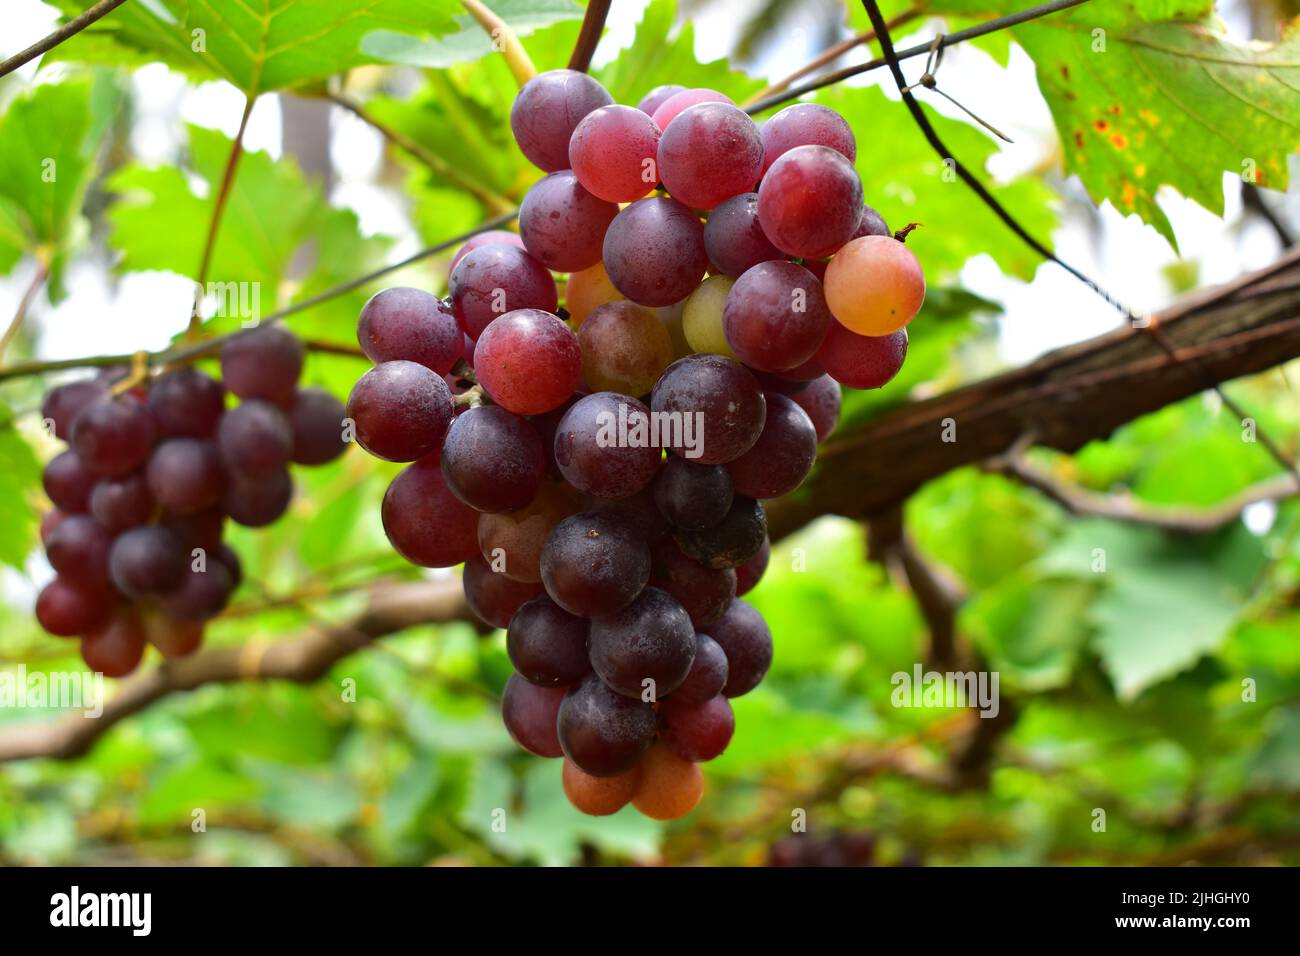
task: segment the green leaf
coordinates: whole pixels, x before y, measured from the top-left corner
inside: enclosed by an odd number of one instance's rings
[[[453,14],[461,8],[454,0],[272,0],[232,3],[214,0],[142,0],[122,6],[58,48],[58,58],[121,64],[124,54],[133,64],[159,59],[197,79],[224,79],[251,96],[321,79],[377,59],[362,49],[362,39],[373,30],[386,29],[428,36],[456,30]],[[66,13],[80,13],[85,6],[78,0],[55,0]]]
[[[1078,175],[1095,201],[1110,200],[1121,213],[1135,213],[1175,244],[1172,226],[1155,202],[1159,186],[1168,185],[1220,216],[1223,211],[1223,172],[1252,177],[1256,184],[1280,190],[1287,188],[1287,157],[1300,146],[1300,32],[1291,31],[1277,43],[1238,44],[1227,39],[1210,0],[1135,0],[1125,3],[1091,3],[1014,27],[1014,35],[1034,60],[1041,89],[1053,113],[1064,150],[1066,171]],[[1021,9],[1023,3],[982,0],[940,0],[931,7],[939,11],[982,12],[989,18]]]
[[[66,247],[81,231],[73,228],[87,187],[93,175],[93,157],[104,130],[104,117],[94,115],[95,105],[105,112],[114,108],[114,101],[94,100],[92,80],[76,78],[57,84],[40,84],[12,100],[0,123],[0,225],[0,273],[7,272],[23,253],[44,245],[50,257]]]
[[[0,404],[0,460],[4,465],[0,470],[0,561],[22,571],[36,540],[38,514],[33,505],[40,483],[41,468],[32,449],[18,432],[11,411],[7,406]]]
[[[461,14],[455,18],[459,32],[431,39],[424,39],[400,32],[377,30],[363,37],[361,50],[378,60],[420,67],[440,69],[475,60],[497,51],[492,39],[471,15]],[[583,8],[573,0],[492,0],[487,6],[500,17],[517,37],[525,37],[544,27],[557,23],[579,19],[583,16]]]

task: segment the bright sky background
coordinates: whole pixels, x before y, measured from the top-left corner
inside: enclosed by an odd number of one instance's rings
[[[104,261],[82,258],[68,275],[69,297],[55,309],[40,299],[29,320],[39,331],[38,356],[54,358],[164,346],[188,316],[189,281],[171,274],[143,273],[112,277]],[[1058,255],[1096,278],[1139,312],[1157,309],[1173,298],[1162,268],[1177,261],[1172,249],[1154,230],[1105,206],[1096,212],[1077,180],[1066,181],[1061,225],[1052,238]],[[964,269],[963,280],[971,290],[1006,305],[999,343],[1003,361],[1018,365],[1049,349],[1115,328],[1121,317],[1087,289],[1055,266],[1045,265],[1030,284],[1003,277],[989,257],[976,257]],[[957,46],[945,53],[942,84],[1016,140],[995,156],[992,171],[1001,177],[1039,164],[1052,155],[1056,139],[1049,112],[1034,83],[1032,62],[1017,50],[1006,70],[973,46]],[[181,77],[158,64],[134,73],[138,118],[131,135],[131,147],[144,163],[174,162],[187,122],[236,133],[243,95],[222,81],[188,88]],[[1281,252],[1278,241],[1266,224],[1242,219],[1238,183],[1226,172],[1226,217],[1223,221],[1168,190],[1159,198],[1182,244],[1184,259],[1195,261],[1202,284],[1223,281],[1267,263]],[[400,237],[394,259],[419,247],[401,193],[375,181],[381,166],[383,144],[378,134],[355,118],[335,110],[331,152],[337,174],[331,201],[357,211],[364,230]],[[759,0],[728,0],[695,17],[698,56],[705,61],[726,55],[739,25]],[[51,30],[55,11],[36,0],[6,0],[3,54],[21,48]],[[764,57],[763,70],[773,79],[786,74],[814,56],[815,33],[795,30]],[[279,99],[263,96],[253,112],[246,137],[247,147],[281,155]],[[597,55],[598,63],[629,42],[646,0],[618,0],[610,19],[610,32]],[[30,261],[0,282],[0,316],[11,315],[32,274]],[[1232,33],[1241,38],[1249,32],[1240,0],[1226,0],[1219,8]],[[880,84],[896,96],[886,70],[857,81]],[[1291,220],[1300,219],[1300,200],[1293,191],[1286,201]],[[933,95],[928,101],[943,113],[956,112]],[[904,65],[910,78],[920,71],[919,61]],[[31,64],[20,73],[30,79],[36,72]]]

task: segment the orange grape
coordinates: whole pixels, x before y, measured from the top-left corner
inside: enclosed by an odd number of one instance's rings
[[[645,753],[640,766],[640,780],[635,794],[632,799],[633,805],[643,814],[657,820],[672,820],[683,816],[695,808],[703,794],[704,784],[703,775],[697,765],[679,756],[662,744],[657,743]]]
[[[637,789],[640,777],[639,766],[613,777],[600,777],[587,774],[566,757],[563,762],[562,779],[564,792],[572,805],[582,813],[594,816],[605,816],[615,813],[631,800]]]
[[[826,270],[824,292],[831,312],[842,325],[859,335],[884,336],[906,326],[916,315],[924,301],[925,281],[920,265],[915,256],[904,244],[890,237],[870,235],[861,237],[846,244],[835,254]]]

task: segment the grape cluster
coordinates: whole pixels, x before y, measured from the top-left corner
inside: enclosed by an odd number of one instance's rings
[[[193,367],[181,367],[139,383],[118,367],[50,390],[41,411],[53,434],[70,445],[46,465],[42,484],[54,507],[42,517],[41,538],[56,576],[40,593],[35,610],[40,625],[52,635],[81,638],[82,657],[92,669],[117,678],[135,669],[150,642],[167,658],[184,656],[199,647],[206,622],[221,612],[242,579],[241,561],[222,538],[226,518],[250,528],[271,524],[286,511],[293,491],[288,464],[321,465],[345,451],[343,403],[322,389],[296,387],[303,364],[303,346],[292,334],[272,325],[234,335],[220,352],[222,382]],[[227,410],[227,389],[241,400]]]
[[[925,284],[916,259],[863,200],[852,131],[836,112],[815,104],[792,105],[760,128],[725,96],[712,90],[659,87],[634,108],[617,104],[591,76],[559,69],[538,75],[522,88],[511,110],[511,128],[524,155],[545,173],[520,205],[519,232],[482,233],[452,259],[446,299],[412,288],[389,288],[370,299],[359,316],[358,341],[375,364],[357,383],[347,406],[361,444],[380,459],[410,463],[392,482],[382,504],[383,525],[395,549],[414,564],[440,568],[461,564],[468,604],[485,623],[505,630],[514,673],[503,691],[503,721],[517,743],[538,756],[564,758],[563,786],[572,804],[590,815],[610,814],[629,803],[654,819],[675,819],[694,808],[704,787],[698,764],[721,755],[735,730],[731,699],[757,687],[773,660],[772,635],[760,614],[742,598],[762,577],[770,551],[762,502],[798,488],[840,415],[841,387],[878,388],[897,373],[907,350],[906,326],[921,306]],[[568,274],[562,297],[554,273]]]

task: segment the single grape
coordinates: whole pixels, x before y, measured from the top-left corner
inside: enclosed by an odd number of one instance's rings
[[[686,678],[673,693],[671,701],[692,704],[703,703],[720,694],[727,681],[728,665],[726,656],[720,645],[707,634],[697,632],[695,657],[691,669]]]
[[[638,787],[633,799],[633,805],[648,818],[664,821],[677,819],[692,811],[702,798],[704,786],[703,775],[697,765],[677,755],[662,744],[657,744],[646,753],[642,761]]]
[[[616,203],[596,197],[582,186],[572,170],[565,169],[548,175],[530,187],[520,207],[519,218],[520,234],[529,253],[550,269],[566,272],[585,269],[601,261],[602,243],[606,230],[619,211]]]
[[[694,629],[684,608],[666,592],[654,587],[646,587],[631,604],[619,611],[595,618],[590,625],[589,648],[591,666],[609,688],[625,696],[640,699],[647,694],[652,701],[671,694],[682,682],[690,671],[695,649]]]
[[[508,512],[523,508],[534,499],[544,477],[545,458],[540,437],[530,421],[498,406],[485,406],[469,409],[455,418],[446,435],[441,456],[441,465],[445,484],[461,501],[480,512]]]
[[[759,439],[750,450],[727,465],[736,493],[754,498],[776,498],[794,491],[809,473],[816,459],[817,440],[816,429],[807,413],[789,397],[770,392],[767,397],[767,418]]]
[[[71,446],[86,469],[100,476],[117,477],[134,471],[146,461],[152,449],[155,433],[153,421],[143,401],[130,393],[115,398],[103,397],[86,405],[73,421],[71,427]]]
[[[505,315],[493,322],[483,334],[476,348],[475,369],[480,382],[496,403],[515,414],[528,415],[544,413],[559,406],[581,386],[581,351],[576,335],[563,321],[551,313],[536,309],[521,309]]]
[[[221,383],[193,367],[185,367],[162,374],[151,386],[148,395],[148,408],[159,431],[163,436],[206,438],[212,436],[225,409],[225,389]]]
[[[852,238],[854,239],[870,235],[892,237],[892,232],[884,219],[878,211],[869,205],[864,206],[862,219]]]
[[[209,553],[216,553],[223,547],[222,540],[226,515],[224,508],[219,506],[189,515],[179,516],[168,516],[163,524],[179,536],[188,552],[196,548],[200,548]]]
[[[204,634],[204,622],[198,621],[179,620],[165,614],[155,613],[145,615],[143,619],[146,640],[157,648],[166,659],[172,660],[188,656],[199,648]]]
[[[694,209],[711,209],[726,199],[751,190],[759,179],[763,164],[763,144],[757,127],[751,118],[735,106],[720,102],[706,102],[689,107],[677,115],[664,130],[658,149],[659,173],[664,185],[674,198]]]
[[[352,389],[346,408],[347,416],[354,422],[357,442],[374,456],[390,461],[410,462],[426,456],[440,447],[453,418],[451,392],[442,378],[424,366],[408,361],[398,360],[383,363],[366,372]]]
[[[502,695],[502,715],[504,724],[511,736],[521,747],[538,756],[549,758],[560,757],[563,753],[557,731],[557,716],[567,691],[561,687],[542,687],[528,682],[515,673],[508,679]]]
[[[826,297],[832,313],[847,329],[859,335],[883,336],[903,328],[915,317],[924,301],[925,293],[924,275],[914,254],[902,243],[890,237],[871,235],[855,239],[844,245],[835,255],[826,271]]]
[[[781,110],[763,124],[761,132],[764,155],[762,170],[763,175],[781,155],[797,146],[816,145],[832,148],[852,162],[856,160],[856,141],[849,123],[836,111],[820,104],[803,102],[792,105]]]
[[[89,508],[91,495],[97,482],[96,474],[89,469],[75,452],[70,450],[62,452],[49,461],[43,470],[42,481],[46,494],[58,509],[67,514],[84,512]]]
[[[895,377],[905,361],[908,344],[908,334],[905,328],[883,336],[863,336],[850,331],[838,322],[833,322],[817,356],[831,378],[845,386],[860,389],[872,389],[882,387]]]
[[[44,421],[51,423],[54,436],[66,442],[70,439],[72,424],[78,414],[87,406],[105,396],[109,387],[102,381],[95,379],[87,379],[73,382],[53,388],[44,397],[41,408],[41,416]]]
[[[566,288],[565,303],[573,328],[580,331],[582,323],[598,306],[624,298],[610,280],[602,262],[598,262],[590,267],[570,274]]]
[[[462,581],[468,605],[475,615],[485,623],[494,628],[505,628],[523,604],[541,595],[543,591],[541,584],[515,581],[495,571],[481,558],[474,556],[466,561]]]
[[[726,466],[696,464],[677,456],[670,456],[659,472],[654,483],[655,500],[661,514],[675,527],[689,529],[704,529],[720,523],[730,509],[733,498],[733,485]]]
[[[736,596],[742,596],[754,588],[762,578],[769,564],[771,553],[771,540],[766,538],[760,550],[743,564],[736,568],[737,583]]]
[[[577,331],[581,349],[584,382],[591,391],[619,392],[628,395],[646,395],[673,358],[673,344],[667,327],[650,311],[624,299],[598,306]]]
[[[506,230],[491,230],[477,233],[466,241],[453,256],[448,266],[447,273],[448,278],[462,259],[468,254],[476,249],[486,245],[501,244],[509,245],[521,250],[524,249],[523,241],[517,233]]]
[[[70,514],[50,534],[45,545],[48,561],[55,571],[72,583],[85,586],[100,586],[108,580],[110,550],[114,544],[113,535],[91,517],[81,514]]]
[[[811,145],[795,147],[779,157],[764,177],[759,189],[759,220],[765,234],[775,246],[790,255],[806,258],[823,258],[841,248],[858,227],[863,213],[862,184],[852,163],[830,147]]]
[[[774,261],[757,264],[736,280],[727,298],[723,318],[723,330],[734,355],[751,368],[767,372],[775,372],[795,368],[814,357],[833,321],[824,297],[821,283],[805,268],[790,262]]]
[[[124,595],[137,600],[160,597],[173,591],[182,585],[188,564],[188,556],[182,541],[173,531],[161,526],[145,526],[127,530],[113,542],[108,560],[108,567],[114,584]]]
[[[212,507],[222,499],[226,483],[221,461],[216,445],[210,441],[192,438],[175,438],[164,441],[156,448],[149,461],[146,472],[146,481],[154,500],[170,514],[183,515],[199,512]]]
[[[188,566],[179,587],[162,598],[159,605],[167,617],[180,621],[206,621],[215,617],[224,610],[234,589],[234,581],[228,569],[218,560],[209,560],[202,571],[195,570],[193,566]]]
[[[290,332],[276,325],[264,325],[239,333],[225,344],[220,355],[220,363],[225,387],[242,399],[262,399],[280,404],[288,401],[296,387],[304,362],[304,348],[302,342]]]
[[[82,641],[81,650],[84,661],[94,671],[113,678],[125,676],[138,666],[143,656],[146,640],[142,618],[135,608],[121,608],[103,626],[86,634]]]
[[[308,388],[298,390],[288,411],[289,420],[293,435],[292,462],[312,466],[322,465],[336,459],[346,451],[347,445],[343,438],[344,420],[346,416],[345,406],[334,395],[320,388]]]
[[[293,493],[293,483],[288,469],[283,467],[277,471],[250,477],[237,474],[232,475],[223,498],[223,510],[237,524],[247,527],[265,527],[280,519],[288,509]]]
[[[613,99],[598,81],[586,74],[566,69],[558,69],[537,74],[520,89],[511,107],[510,124],[515,139],[523,155],[536,166],[547,173],[569,167],[569,145],[573,132],[584,117],[594,110],[612,103]]]
[[[720,616],[736,594],[737,584],[736,572],[729,568],[714,568],[706,566],[687,555],[671,537],[667,537],[654,544],[652,551],[652,568],[649,584],[668,593],[682,605],[696,628],[705,628]]]
[[[635,201],[617,214],[604,236],[603,260],[611,282],[628,299],[646,306],[667,306],[684,299],[702,279],[708,266],[701,223],[687,207],[675,199],[657,196]]]
[[[839,420],[842,402],[842,393],[840,384],[828,375],[824,374],[815,379],[805,388],[789,396],[810,416],[815,428],[818,442],[823,442],[832,434]]]
[[[649,411],[644,404],[633,398],[612,392],[599,392],[582,398],[567,411],[557,428],[554,441],[556,461],[564,478],[582,492],[608,498],[623,498],[635,493],[650,483],[658,470],[662,454],[651,433]]]
[[[554,279],[544,264],[522,249],[502,244],[494,244],[481,247],[466,255],[452,273],[449,282],[449,295],[454,313],[461,329],[476,341],[494,320],[512,311],[526,309],[553,313],[558,305],[558,294]]]
[[[382,523],[390,542],[398,553],[413,564],[428,567],[452,567],[477,555],[477,512],[460,502],[447,488],[437,460],[423,460],[410,465],[395,477],[385,493],[381,510]]]
[[[559,522],[548,537],[543,548],[541,564],[542,579],[549,596],[564,609],[579,616],[590,617],[615,613],[632,602],[648,581],[651,562],[649,545],[629,522],[617,515],[583,512],[568,517]]]
[[[663,744],[684,759],[697,763],[714,759],[723,753],[732,738],[735,727],[734,715],[728,699],[719,694],[701,703],[693,703],[674,697],[664,702],[659,713],[664,726],[660,736]]]
[[[222,460],[228,468],[240,475],[251,477],[273,473],[286,467],[292,452],[293,437],[292,428],[286,415],[279,407],[266,400],[253,399],[244,401],[221,418],[217,433],[217,446]]]
[[[758,218],[758,192],[744,192],[725,200],[713,209],[704,227],[705,248],[710,262],[724,273],[737,279],[746,271],[759,263],[785,259],[784,254],[772,244],[763,231]]]
[[[573,172],[586,190],[604,200],[616,203],[633,201],[644,196],[654,188],[659,179],[655,161],[661,130],[645,111],[615,104],[599,108],[585,116],[575,129],[569,145],[569,160]]]
[[[587,649],[589,623],[585,619],[571,614],[543,595],[533,598],[522,604],[509,622],[507,636],[507,651],[512,663],[521,676],[532,683],[545,686],[567,686],[577,683],[591,670]]]
[[[686,91],[686,87],[679,84],[667,84],[655,87],[645,94],[638,104],[637,108],[648,115],[653,115],[659,107],[675,94]]]
[[[577,810],[591,816],[606,816],[616,812],[630,802],[639,782],[639,771],[635,766],[624,773],[612,776],[600,777],[587,774],[567,758],[563,761],[562,784],[566,797]]]
[[[117,602],[112,590],[105,586],[79,584],[60,576],[53,580],[42,589],[36,600],[35,615],[40,626],[49,633],[58,636],[69,637],[86,634],[103,626],[112,614]]]
[[[609,688],[594,674],[566,692],[559,707],[557,718],[558,739],[563,752],[578,768],[591,775],[604,777],[619,775],[631,769],[654,740],[657,727],[655,711],[649,703],[617,694]],[[520,679],[520,683],[533,687]]]
[[[653,113],[652,118],[661,131],[666,131],[668,125],[685,110],[698,104],[715,102],[734,105],[733,101],[723,93],[705,88],[693,88],[683,90],[665,99]]]
[[[735,280],[728,275],[713,275],[705,279],[684,302],[682,313],[682,329],[684,337],[693,352],[717,354],[733,359],[737,358],[724,332],[724,309]]]
[[[421,364],[440,375],[446,375],[461,356],[463,345],[463,334],[450,307],[431,293],[409,287],[393,287],[378,292],[367,301],[359,316],[357,331],[358,342],[366,355],[376,365],[393,360],[406,360]]]
[[[673,363],[654,386],[651,402],[652,412],[665,415],[674,428],[666,447],[698,464],[722,464],[740,456],[754,444],[762,430],[767,410],[763,394],[753,375],[740,363],[719,355],[692,355]]]
[[[524,508],[510,513],[484,514],[478,519],[477,534],[480,551],[484,559],[512,579],[525,582],[539,582],[541,578],[540,560],[545,539],[559,521],[578,510],[576,496],[567,485],[546,482],[532,502]]]
[[[719,620],[712,625],[710,633],[726,654],[728,665],[728,678],[723,693],[731,699],[749,692],[760,683],[771,665],[773,648],[770,630],[758,611],[742,600],[736,598]]]
[[[719,524],[709,529],[692,531],[678,530],[675,536],[678,543],[687,555],[711,568],[734,568],[742,565],[761,549],[767,533],[765,514],[761,506],[755,499],[737,494],[727,515]]]

